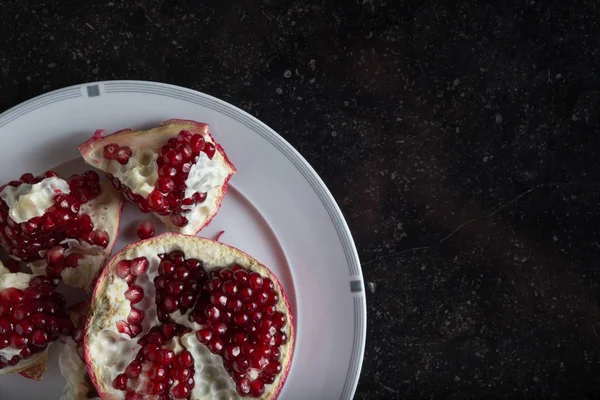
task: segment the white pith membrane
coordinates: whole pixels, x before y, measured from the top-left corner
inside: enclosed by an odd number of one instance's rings
[[[204,124],[180,123],[166,121],[162,126],[146,131],[126,131],[100,138],[95,137],[80,147],[83,158],[88,164],[105,172],[118,179],[134,193],[146,199],[155,188],[155,184],[158,177],[158,166],[156,162],[159,156],[159,150],[171,138],[175,138],[183,129],[194,134],[201,134],[206,142],[216,144],[208,132],[208,126]],[[224,192],[226,181],[236,170],[226,159],[218,147],[211,160],[204,152],[200,152],[197,162],[192,165],[186,182],[185,199],[196,193],[206,193],[206,199],[201,203],[191,206],[181,206],[190,211],[182,215],[188,219],[187,225],[180,227],[175,226],[171,221],[169,215],[164,216],[157,213],[152,213],[165,224],[169,231],[187,234],[195,234],[212,218],[218,209]],[[116,160],[109,160],[104,157],[104,146],[111,143],[129,147],[133,153],[126,164],[122,165]]]
[[[6,366],[0,370],[0,375],[11,373],[23,373],[27,376],[28,372],[33,372],[32,375],[38,379],[45,373],[49,347],[53,343],[49,343],[47,348],[43,352],[37,353],[26,359],[22,359],[16,366]],[[11,273],[0,261],[0,291],[9,288],[14,288],[22,290],[26,289],[34,275],[23,273]],[[0,350],[0,355],[8,359],[19,354],[20,350],[10,345]]]
[[[112,259],[98,282],[92,300],[92,312],[85,331],[85,345],[88,368],[98,391],[104,397],[114,399],[124,399],[126,392],[115,389],[112,384],[115,377],[124,372],[125,368],[133,361],[141,347],[137,342],[142,337],[154,326],[158,325],[154,278],[158,276],[159,254],[179,250],[185,253],[185,258],[196,258],[202,261],[207,272],[211,269],[239,265],[249,272],[254,271],[271,278],[280,297],[275,305],[276,311],[285,313],[289,319],[283,330],[289,340],[280,346],[282,369],[272,384],[265,384],[265,390],[260,399],[275,399],[287,375],[292,356],[294,341],[293,319],[282,288],[269,270],[257,261],[238,250],[211,240],[187,235],[164,234],[125,248]],[[184,315],[177,311],[169,315],[173,321],[192,329],[191,333],[184,334],[179,342],[174,338],[162,348],[171,348],[177,353],[186,348],[194,357],[195,383],[189,398],[195,400],[236,399],[255,399],[255,397],[242,397],[236,392],[235,383],[224,367],[222,357],[212,352],[196,338],[196,331],[205,326],[189,321],[187,317],[192,312],[193,308]],[[134,307],[144,311],[141,332],[134,339],[116,329],[116,322],[127,319],[132,306],[123,294],[129,285],[115,274],[115,267],[119,260],[131,260],[138,257],[146,257],[150,263],[147,273],[137,277],[135,283],[144,289],[144,299]],[[145,400],[159,397],[144,394]],[[137,381],[141,387],[145,382],[141,379]]]
[[[64,254],[66,255],[76,252],[84,255],[77,268],[66,268],[61,272],[61,276],[65,283],[71,286],[86,289],[91,289],[91,284],[99,269],[110,254],[118,233],[121,212],[123,201],[120,195],[109,182],[100,181],[101,192],[99,196],[80,206],[79,214],[89,214],[95,229],[106,231],[109,236],[109,245],[105,248],[74,239],[65,239],[62,243],[68,244]],[[9,214],[14,219],[13,215],[20,217],[16,222],[20,223],[25,222],[34,217],[42,216],[53,203],[53,198],[60,193],[70,194],[68,183],[61,178],[51,177],[43,180],[37,185],[21,184],[18,188],[8,186],[0,193],[0,197],[9,205]],[[46,274],[46,262],[43,258],[26,264],[34,274]],[[46,249],[40,252],[41,257],[45,257]]]

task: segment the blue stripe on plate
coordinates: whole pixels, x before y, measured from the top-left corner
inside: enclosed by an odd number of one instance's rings
[[[80,87],[72,87],[59,90],[42,95],[21,104],[1,114],[0,115],[0,128],[1,128],[14,120],[28,113],[46,105],[67,99],[84,96],[83,95]]]

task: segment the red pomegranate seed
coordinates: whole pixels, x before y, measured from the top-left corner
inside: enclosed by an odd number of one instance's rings
[[[131,262],[127,260],[122,260],[118,262],[116,266],[116,270],[117,276],[123,279],[127,278],[130,274],[130,266]]]
[[[175,270],[175,264],[170,261],[166,260],[163,260],[159,265],[159,274],[162,275],[171,275]]]
[[[250,380],[247,378],[243,379],[237,383],[236,388],[237,391],[240,395],[245,396],[249,394],[250,392]]]
[[[147,199],[148,205],[151,210],[156,210],[160,209],[163,205],[165,200],[164,195],[157,190],[153,190],[150,194]]]
[[[109,236],[107,232],[106,231],[98,230],[93,230],[90,237],[92,243],[103,248],[107,247],[109,243]]]
[[[173,190],[175,186],[173,180],[168,177],[159,177],[156,182],[155,185],[156,189],[165,194],[169,193]]]
[[[116,144],[107,144],[109,145],[105,145],[103,150],[104,158],[109,159],[107,160],[112,160],[116,159],[117,155],[117,153],[119,150],[119,146]]]
[[[143,298],[144,297],[144,293],[143,289],[139,286],[138,285],[134,285],[129,287],[129,288],[125,293],[125,297],[129,300],[131,304],[135,304],[140,302]]]
[[[188,222],[187,218],[179,214],[174,214],[176,215],[171,215],[170,219],[173,224],[174,225],[178,227],[182,227],[187,225],[189,223]]]
[[[175,298],[171,296],[165,296],[165,297],[162,302],[162,308],[165,312],[170,313],[174,312],[178,307],[179,303],[178,299]]]
[[[223,349],[224,345],[222,340],[221,339],[217,337],[218,338],[214,338],[209,342],[207,347],[208,347],[210,351],[216,354],[220,353]]]
[[[147,258],[143,257],[139,257],[134,259],[133,259],[130,264],[130,273],[136,276],[139,276],[147,272],[149,266],[149,262]]]
[[[232,360],[236,358],[241,354],[241,350],[239,346],[234,345],[230,344],[230,345],[225,346],[223,353],[224,358],[228,360]]]
[[[214,144],[210,142],[206,142],[204,147],[202,151],[205,152],[209,159],[212,159],[214,156],[216,149],[215,145]]]
[[[142,364],[134,361],[126,368],[125,373],[129,378],[133,379],[137,379],[141,373],[142,371]]]
[[[201,329],[197,331],[196,335],[198,340],[202,343],[206,343],[210,341],[212,338],[212,331],[208,328],[201,328]]]
[[[250,383],[250,396],[255,397],[259,397],[263,395],[265,390],[264,384],[261,379],[256,379]]]
[[[0,292],[0,297],[3,301],[14,304],[22,302],[22,301],[24,297],[24,293],[22,290],[14,288],[8,288],[1,291]]]
[[[178,356],[178,364],[185,367],[190,367],[194,365],[194,361],[192,356],[190,352],[186,350],[183,350]]]
[[[190,388],[186,385],[182,383],[178,383],[171,391],[171,392],[174,398],[178,398],[178,399],[182,398],[186,398],[189,396],[190,392]]]
[[[127,164],[129,160],[132,155],[132,151],[129,147],[125,146],[123,146],[118,149],[115,159],[118,162],[122,165],[123,165]]]
[[[139,324],[143,321],[144,315],[143,311],[141,311],[135,308],[131,307],[130,313],[129,314],[127,320],[130,324]]]
[[[128,334],[129,336],[133,336],[132,335],[131,329],[128,323],[124,321],[118,321],[117,320],[116,325],[118,332]]]
[[[128,378],[125,374],[118,374],[113,381],[113,387],[116,389],[121,390],[125,390],[127,386],[127,382]]]
[[[28,183],[32,181],[34,179],[34,175],[30,173],[25,173],[20,177],[20,181],[24,183]]]
[[[255,290],[258,290],[262,288],[263,284],[263,279],[261,275],[255,272],[251,272],[249,275],[249,279],[250,287]]]

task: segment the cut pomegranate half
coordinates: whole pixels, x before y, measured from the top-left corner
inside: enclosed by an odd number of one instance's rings
[[[216,213],[226,192],[229,179],[237,172],[221,147],[208,132],[208,125],[192,121],[182,120],[169,120],[162,123],[159,127],[145,131],[124,130],[102,137],[103,131],[97,131],[92,138],[78,147],[86,163],[105,172],[116,188],[122,192],[126,198],[136,204],[141,211],[147,213],[152,212],[166,225],[169,231],[190,234],[195,234],[210,222]]]
[[[49,171],[43,175],[34,178],[32,174],[24,174],[19,181],[12,181],[0,188],[0,242],[13,259],[25,262],[35,274],[46,274],[53,279],[62,279],[69,285],[90,290],[94,279],[111,252],[117,237],[123,204],[122,198],[109,182],[101,182],[97,173],[93,171],[88,171],[81,175],[73,175],[67,180],[61,179],[55,172]]]
[[[46,371],[47,353],[48,347],[61,336],[70,336],[73,331],[73,325],[70,320],[65,298],[55,291],[55,284],[47,277],[42,275],[36,276],[24,273],[12,273],[0,263],[0,374],[17,373],[34,380],[40,380]]]
[[[61,400],[73,400],[98,399],[99,397],[87,371],[83,347],[83,334],[89,308],[89,303],[87,301],[76,304],[70,308],[70,316],[74,326],[74,330],[72,336],[67,339],[64,347],[59,356],[59,364],[61,373],[67,382],[64,388]]]
[[[293,317],[283,289],[271,271],[251,257],[237,249],[212,240],[180,234],[167,233],[129,245],[112,258],[100,277],[92,297],[91,308],[84,335],[85,356],[91,379],[102,398],[119,399],[151,399],[251,398],[276,399],[289,373],[295,338]]]

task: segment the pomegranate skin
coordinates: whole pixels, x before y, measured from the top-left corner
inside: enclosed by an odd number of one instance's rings
[[[285,352],[281,354],[281,371],[276,378],[275,383],[268,388],[263,395],[255,398],[266,399],[277,399],[284,385],[290,370],[294,350],[296,326],[294,316],[289,306],[286,294],[276,276],[265,267],[249,255],[231,246],[208,239],[187,235],[171,233],[164,234],[129,245],[110,260],[99,279],[92,298],[91,309],[86,325],[84,337],[84,343],[86,363],[92,382],[100,395],[104,399],[122,398],[122,396],[114,394],[113,382],[103,380],[90,350],[90,342],[94,328],[98,328],[102,323],[97,310],[102,309],[107,305],[102,300],[113,278],[115,265],[135,252],[139,246],[148,246],[154,248],[160,248],[162,252],[167,252],[171,249],[181,249],[187,257],[197,258],[209,264],[213,261],[207,249],[218,248],[218,252],[235,255],[235,262],[249,271],[258,272],[272,281],[273,286],[280,296],[279,304],[285,304],[285,313],[289,330]],[[191,251],[195,246],[202,249],[197,252]],[[106,312],[112,315],[117,309]],[[231,265],[229,264],[220,264],[217,260],[215,265]],[[251,260],[246,262],[236,260]]]

